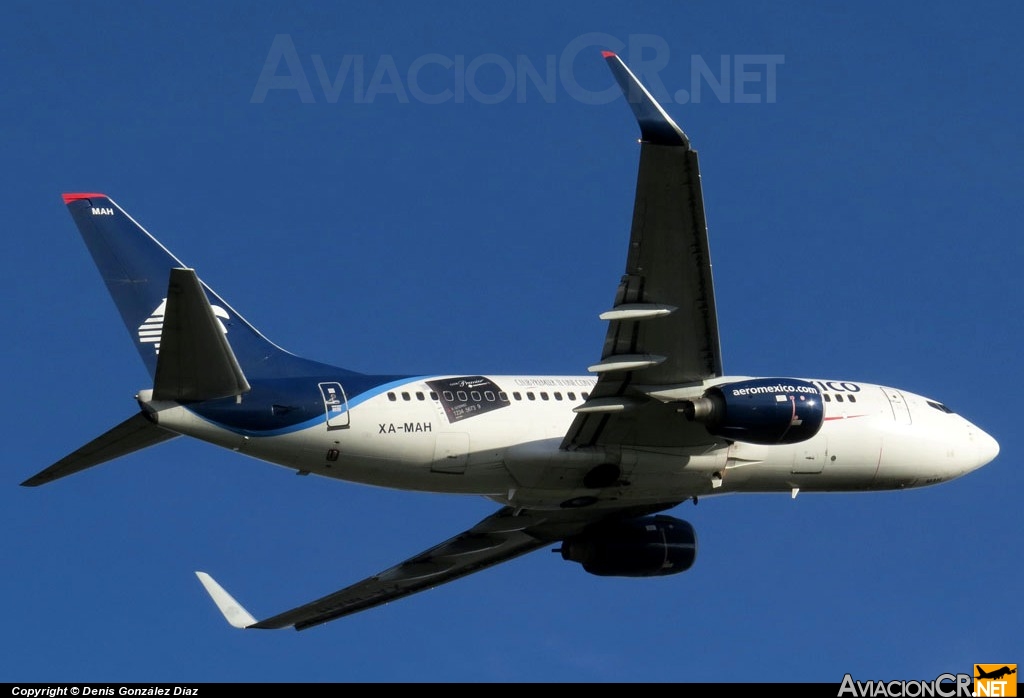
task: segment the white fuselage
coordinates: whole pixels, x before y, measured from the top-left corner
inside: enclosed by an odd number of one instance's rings
[[[466,390],[445,404],[426,382],[447,378],[432,376],[391,383],[347,401],[343,394],[333,404],[325,398],[325,416],[311,424],[285,434],[247,436],[201,418],[181,405],[140,400],[162,427],[301,472],[379,486],[432,492],[478,494],[505,504],[533,509],[556,508],[584,496],[592,506],[678,502],[697,496],[743,492],[850,491],[897,489],[930,485],[954,479],[992,460],[998,451],[997,443],[986,433],[937,402],[912,393],[860,382],[811,380],[820,390],[825,409],[825,423],[814,437],[796,444],[765,445],[719,440],[698,448],[662,447],[560,450],[561,442],[597,379],[586,376],[486,376],[502,392]],[[613,461],[622,471],[618,484],[598,489],[584,487],[583,476],[597,465]],[[694,397],[711,385],[736,379],[729,376],[692,388]]]

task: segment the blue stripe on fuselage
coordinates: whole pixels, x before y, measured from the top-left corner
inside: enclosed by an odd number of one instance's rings
[[[215,425],[241,435],[262,437],[288,434],[325,423],[327,418],[325,405],[319,387],[319,383],[340,383],[345,391],[349,410],[387,391],[427,377],[405,376],[378,376],[340,372],[309,377],[260,380],[252,383],[250,392],[242,396],[241,403],[232,397],[185,406],[199,417]]]

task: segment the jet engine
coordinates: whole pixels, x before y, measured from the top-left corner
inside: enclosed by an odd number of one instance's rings
[[[669,575],[683,572],[691,567],[696,557],[697,542],[694,528],[687,522],[663,514],[632,519],[620,520],[599,524],[588,529],[584,533],[564,540],[560,549],[563,559],[581,563],[588,573],[601,576],[645,577]]]
[[[710,434],[737,441],[760,444],[790,444],[808,440],[817,434],[824,422],[824,407],[819,389],[810,382],[788,378],[767,378],[746,380],[712,387],[699,399],[684,402],[680,410],[691,420],[703,423]]]

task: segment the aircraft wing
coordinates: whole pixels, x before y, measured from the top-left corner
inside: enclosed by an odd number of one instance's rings
[[[598,381],[587,403],[576,409],[579,413],[561,446],[567,449],[626,442],[636,446],[691,445],[709,439],[704,429],[686,429],[666,441],[666,435],[679,420],[673,407],[650,397],[650,393],[700,384],[704,379],[723,375],[708,239],[697,154],[691,147],[688,138],[615,54],[603,53],[641,128],[641,147],[632,224],[625,269],[611,309],[600,316],[610,322],[600,361],[588,369],[598,374]]]
[[[312,602],[263,620],[258,621],[206,572],[195,573],[227,621],[237,628],[278,629],[291,627],[302,630],[423,591],[520,556],[583,531],[587,526],[610,517],[641,516],[674,507],[677,501],[658,506],[638,507],[613,511],[576,509],[553,511],[518,511],[510,507],[503,508],[471,528],[380,573]]]

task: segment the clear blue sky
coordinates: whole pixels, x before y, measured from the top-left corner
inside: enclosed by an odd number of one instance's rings
[[[384,3],[43,3],[15,2],[0,29],[0,160],[10,201],[2,243],[6,439],[2,595],[6,611],[0,681],[840,681],[847,671],[859,679],[927,679],[982,663],[1024,662],[1021,628],[1021,347],[1022,9],[1009,3],[803,3],[664,2]],[[582,373],[600,354],[605,329],[596,316],[610,305],[624,262],[638,153],[636,125],[625,101],[600,97],[613,83],[599,51],[609,47],[662,83],[658,95],[700,152],[726,370],[738,374],[805,376],[879,382],[940,399],[998,438],[1003,450],[996,462],[954,483],[905,493],[713,497],[672,512],[696,525],[702,549],[686,574],[654,580],[599,579],[543,550],[460,581],[302,633],[238,631],[225,624],[191,572],[208,569],[258,617],[276,613],[347,585],[467,528],[496,507],[483,499],[404,493],[313,479],[183,438],[35,490],[17,484],[133,413],[147,376],[59,195],[66,191],[105,191],[268,336],[293,352],[368,373]],[[278,36],[284,89],[260,76]]]

